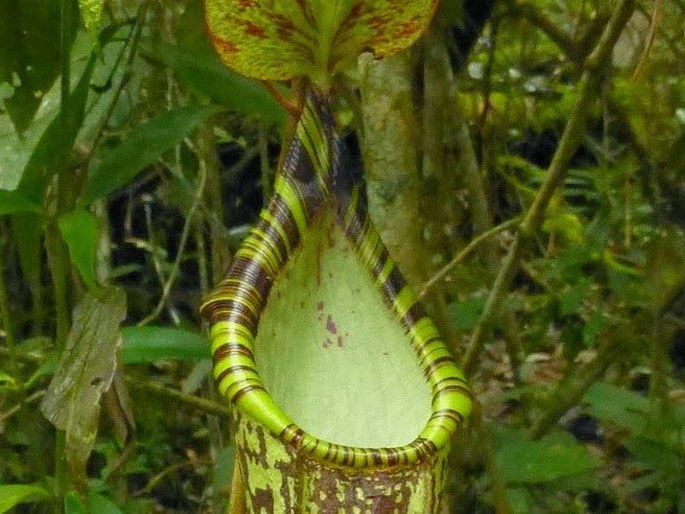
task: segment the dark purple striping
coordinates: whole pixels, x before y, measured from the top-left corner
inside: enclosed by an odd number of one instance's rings
[[[453,392],[457,391],[466,396],[473,401],[473,394],[466,385],[452,385],[446,386],[442,385],[440,389],[435,392],[433,396],[433,401],[442,394],[449,392]]]
[[[434,371],[440,367],[440,365],[446,363],[451,364],[455,364],[454,358],[450,355],[444,355],[436,359],[433,359],[430,363],[425,366],[424,371],[424,375],[428,376]]]
[[[431,418],[435,419],[436,418],[449,418],[453,419],[459,423],[463,422],[464,418],[462,414],[457,411],[453,409],[443,409],[436,411],[432,414]]]
[[[266,391],[264,387],[261,383],[250,380],[245,380],[238,383],[242,382],[246,385],[241,385],[231,399],[232,403],[236,403],[245,395],[253,391]],[[219,384],[226,374],[222,372],[217,379],[217,381]]]
[[[248,358],[254,361],[254,355],[250,349],[241,344],[237,343],[225,343],[218,347],[213,354],[213,358],[215,362],[220,362],[224,358],[231,356],[243,356]]]
[[[403,316],[402,320],[407,328],[414,326],[422,319],[426,316],[425,312],[421,304],[416,300]]]

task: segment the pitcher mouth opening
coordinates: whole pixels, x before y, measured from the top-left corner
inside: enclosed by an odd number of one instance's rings
[[[263,276],[269,293],[256,315],[253,291],[240,276],[227,278],[224,287],[233,287],[235,299],[225,300],[220,293],[206,304],[210,313],[214,372],[221,393],[257,422],[266,426],[271,433],[300,452],[335,464],[355,466],[383,466],[416,462],[445,447],[470,409],[471,396],[464,378],[432,323],[387,256],[372,277],[358,250],[329,210],[308,228],[277,276]],[[240,271],[250,279],[254,279],[248,262]],[[255,320],[249,325],[244,320],[250,315]],[[339,269],[345,269],[344,280],[340,279]]]

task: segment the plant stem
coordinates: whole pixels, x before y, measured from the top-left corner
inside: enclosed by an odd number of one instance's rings
[[[482,411],[478,402],[474,402],[474,408],[471,414],[471,424],[479,442],[479,449],[484,461],[490,484],[490,489],[493,499],[496,514],[509,514],[511,510],[506,492],[506,488],[504,483],[500,476],[499,469],[496,462],[495,453],[492,440],[488,426],[486,426]]]
[[[549,430],[569,408],[581,400],[587,390],[602,374],[611,363],[615,361],[616,357],[615,349],[618,338],[610,337],[600,348],[595,358],[590,364],[583,366],[577,366],[566,374],[566,379],[556,389],[552,394],[548,403],[549,407],[531,428],[530,435],[532,439],[537,439],[546,434]]]
[[[154,394],[177,401],[185,405],[222,418],[227,420],[231,420],[231,410],[227,407],[218,403],[179,391],[151,381],[141,381],[131,377],[125,377],[126,382],[132,389],[136,389]]]
[[[172,270],[168,278],[164,283],[162,294],[154,310],[148,316],[137,324],[141,326],[147,324],[158,316],[161,312],[169,297],[172,288],[179,274],[181,261],[188,241],[190,230],[194,225],[194,216],[202,200],[206,182],[206,162],[200,158],[200,168],[198,176],[198,186],[193,201],[182,230],[177,253]]]
[[[369,215],[381,235],[383,241],[408,283],[415,287],[424,282],[427,277],[422,227],[415,221],[421,217],[421,177],[418,165],[420,137],[413,98],[413,88],[415,77],[415,65],[410,55],[405,54],[376,61],[364,55],[359,59],[363,134],[360,138],[366,179]]]
[[[586,61],[578,90],[578,97],[546,175],[546,180],[538,191],[520,226],[516,237],[495,280],[484,310],[473,333],[465,354],[461,362],[462,369],[468,374],[474,371],[478,362],[478,358],[485,333],[500,306],[518,266],[524,242],[539,229],[546,209],[553,195],[565,178],[570,160],[582,140],[585,122],[591,105],[595,98],[598,87],[604,77],[602,67],[610,63],[612,50],[625,24],[634,10],[634,0],[622,0],[614,12],[597,46]]]
[[[5,334],[5,339],[9,353],[9,365],[13,373],[17,374],[18,368],[16,358],[16,346],[17,342],[15,336],[15,329],[9,302],[9,295],[6,284],[5,277],[5,272],[6,268],[5,264],[4,255],[6,247],[6,235],[5,224],[0,225],[1,234],[0,232],[0,318]]]
[[[428,280],[423,286],[418,294],[419,298],[423,298],[427,294],[428,290],[441,280],[445,278],[455,266],[465,259],[469,255],[482,243],[497,234],[514,227],[521,221],[521,217],[515,217],[485,231],[480,234],[469,242],[468,245],[455,255],[453,259]]]
[[[70,321],[68,301],[68,293],[67,282],[68,268],[66,258],[66,251],[60,237],[58,229],[56,225],[56,221],[51,221],[46,229],[46,243],[48,258],[53,285],[54,293],[56,316],[55,338],[57,351],[60,352],[64,349],[68,335]]]

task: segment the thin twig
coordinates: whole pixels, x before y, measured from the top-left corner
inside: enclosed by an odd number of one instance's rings
[[[24,407],[32,403],[41,398],[46,394],[46,390],[40,390],[23,399],[20,403],[18,403],[8,410],[4,412],[0,413],[0,427],[6,422],[6,420],[18,412]]]
[[[563,382],[556,387],[555,391],[551,394],[547,409],[536,421],[530,429],[530,438],[538,439],[545,435],[551,427],[556,424],[566,411],[579,402],[592,384],[604,373],[608,366],[616,361],[616,350],[618,338],[608,337],[600,347],[593,361],[586,365],[577,365],[568,372]]]
[[[549,202],[565,178],[570,160],[582,140],[585,122],[590,107],[595,98],[597,89],[604,77],[600,70],[610,59],[612,49],[634,9],[634,0],[623,0],[615,10],[595,49],[589,56],[585,63],[578,90],[578,97],[546,175],[546,180],[538,191],[520,226],[515,239],[496,278],[482,314],[474,331],[461,363],[462,369],[467,373],[472,372],[476,367],[485,332],[496,314],[517,269],[524,242],[539,229]]]
[[[16,360],[16,352],[17,340],[16,342],[14,323],[12,313],[10,308],[9,295],[5,279],[5,272],[6,268],[4,260],[4,254],[6,246],[6,227],[3,223],[0,227],[0,322],[0,326],[4,329],[5,339],[9,353],[9,359],[11,368],[14,373],[18,371]]]
[[[640,75],[654,42],[663,5],[663,0],[656,0],[654,6],[651,23],[650,30],[644,50],[639,61],[631,78],[634,79]]]
[[[187,244],[190,231],[196,211],[201,203],[204,192],[206,180],[206,163],[200,159],[199,174],[199,182],[192,205],[186,218],[182,231],[178,249],[171,273],[166,281],[165,281],[162,294],[154,310],[146,317],[137,324],[140,326],[145,325],[159,316],[168,300],[172,288],[179,274],[181,262],[185,248]]]
[[[196,396],[184,393],[181,391],[167,387],[161,384],[151,381],[141,381],[129,376],[125,377],[126,382],[131,388],[151,393],[169,398],[185,405],[202,411],[208,414],[215,415],[227,420],[231,420],[231,411],[227,406]]]
[[[469,244],[453,257],[453,259],[428,280],[421,289],[418,296],[421,300],[429,291],[429,290],[445,277],[452,269],[469,255],[482,243],[488,239],[499,233],[515,226],[521,221],[521,217],[515,217],[500,224],[480,234],[469,242]]]

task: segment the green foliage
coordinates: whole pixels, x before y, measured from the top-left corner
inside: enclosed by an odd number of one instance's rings
[[[182,46],[157,43],[143,49],[144,54],[172,69],[184,85],[197,94],[207,97],[228,109],[256,115],[267,121],[281,127],[285,121],[285,114],[282,108],[270,94],[259,83],[236,74],[223,66],[212,49],[204,39],[192,45],[188,44]]]
[[[89,172],[88,184],[81,201],[87,204],[98,198],[104,197],[131,180],[146,167],[153,163],[161,155],[183,139],[200,123],[219,110],[213,106],[188,106],[177,110],[166,112],[140,126],[129,133],[127,138],[114,148],[105,150],[102,155],[94,156]]]
[[[501,447],[497,453],[496,458],[501,478],[509,485],[538,484],[553,482],[560,486],[560,479],[580,475],[598,467],[599,459],[590,455],[585,447],[573,441],[570,436],[561,434],[552,434],[539,440],[530,440],[520,434],[511,434],[502,438]]]
[[[98,222],[94,215],[84,209],[77,209],[59,217],[58,225],[62,238],[69,250],[71,260],[79,272],[83,280],[91,291],[97,292],[98,286],[95,274],[96,258],[96,251],[98,236]]]
[[[19,134],[23,134],[31,123],[45,95],[60,72],[60,58],[62,49],[67,52],[76,33],[76,25],[65,26],[55,22],[60,19],[60,0],[30,0],[19,2],[11,0],[3,0],[0,4],[0,10],[3,14],[0,20],[0,85],[4,85],[8,91],[0,102],[0,110],[6,110]]]
[[[150,363],[165,359],[192,360],[209,359],[210,353],[205,338],[198,333],[175,328],[151,326],[143,326],[139,327],[126,327],[122,329],[123,343],[120,354],[122,361],[129,364]]]
[[[286,129],[284,110],[262,84],[228,71],[214,53],[204,29],[202,2],[0,1],[0,336],[0,512],[224,512],[233,462],[223,413],[208,382],[208,350],[196,312],[201,294],[224,274],[227,262],[268,193],[279,131]],[[513,512],[642,513],[683,511],[684,431],[682,350],[685,253],[683,168],[685,90],[681,2],[664,2],[653,45],[638,71],[653,3],[643,1],[616,46],[614,66],[601,63],[607,79],[591,100],[582,142],[535,229],[519,248],[518,267],[495,317],[482,328],[490,292],[516,232],[510,229],[477,246],[426,298],[458,354],[479,330],[485,335],[474,375],[487,436],[474,427],[462,440],[475,441],[446,471],[461,507],[477,514],[499,509]],[[474,204],[461,162],[450,153],[456,142],[448,117],[468,126],[489,213],[496,224],[527,212],[549,175],[549,164],[578,96],[584,54],[594,46],[617,2],[503,2],[475,46],[454,84],[443,78],[449,101],[435,110],[446,114],[443,149],[449,174],[427,177],[422,210],[407,217],[426,226],[425,268],[449,261],[474,234]],[[388,42],[369,40],[369,32],[345,32],[345,43],[330,45],[334,28],[354,2],[303,3],[330,15],[313,41],[313,62],[289,44],[223,59],[241,72],[267,78],[345,71],[331,91],[344,94],[345,126],[360,128],[363,158],[370,128],[357,118],[358,80],[350,65],[361,47],[371,41],[378,55],[398,50],[423,29]],[[422,119],[434,106],[426,84],[434,49],[425,40],[413,50],[409,97],[416,112],[409,124],[418,161],[425,162]],[[469,2],[447,2],[438,22],[449,28],[468,12]],[[240,47],[250,16],[241,25],[217,29],[222,40],[237,35]],[[38,405],[45,398],[47,416],[68,430],[63,442]],[[107,295],[113,284],[127,292],[125,321],[122,302]],[[432,1],[411,3],[423,20],[431,11]],[[298,374],[296,353],[279,364]],[[292,14],[294,2],[274,2],[281,14]],[[68,456],[77,472],[54,465]],[[379,102],[380,120],[386,120],[389,106]],[[272,63],[279,76],[262,73]],[[286,98],[294,90],[277,85]],[[381,8],[389,2],[363,2]],[[212,2],[221,8],[237,2]]]
[[[49,498],[49,494],[43,487],[32,485],[0,485],[0,513],[4,513],[22,503],[27,503],[40,502]]]

